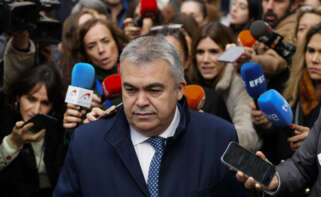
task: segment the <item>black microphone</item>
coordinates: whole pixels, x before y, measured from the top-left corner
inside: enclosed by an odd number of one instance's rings
[[[283,38],[280,34],[277,33],[269,26],[270,25],[262,20],[257,20],[251,24],[250,29],[251,33],[255,39],[263,43],[268,46],[268,47],[273,49],[282,57],[286,60],[288,64],[290,64],[292,60],[292,56],[294,55],[296,48],[296,47],[291,44],[282,42]]]

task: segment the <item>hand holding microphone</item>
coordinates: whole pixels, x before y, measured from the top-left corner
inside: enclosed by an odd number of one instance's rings
[[[155,0],[140,0],[140,16],[135,19],[129,18],[125,19],[123,23],[124,25],[124,31],[125,33],[131,40],[136,38],[140,36],[148,34],[153,24],[153,20],[154,18],[158,13],[157,1]]]
[[[296,50],[295,46],[292,45],[288,43],[283,43],[283,37],[279,34],[274,31],[269,25],[269,24],[262,20],[257,20],[251,24],[250,29],[251,33],[256,40],[261,42],[263,43],[270,48],[275,50],[278,54],[286,60],[288,64],[290,64],[292,60],[292,56],[293,56]]]
[[[67,108],[64,114],[63,124],[64,128],[70,129],[76,127],[81,121],[86,112],[85,108],[90,108],[91,106],[93,95],[94,94],[91,89],[93,85],[95,77],[95,71],[92,65],[85,63],[76,63],[73,68],[71,78],[71,84],[68,88],[65,100],[67,104]]]
[[[102,84],[102,93],[103,99],[108,100],[114,99],[115,98],[119,96],[121,96],[122,87],[121,86],[121,78],[120,74],[116,73],[118,74],[112,74],[105,78]],[[91,112],[90,112],[86,114],[86,119],[82,122],[84,123],[88,123],[99,119],[103,117],[110,116],[114,114],[122,104],[121,102],[120,104],[116,105],[118,106],[108,104],[107,107],[109,107],[105,110],[101,109],[102,108],[96,107],[92,108]]]

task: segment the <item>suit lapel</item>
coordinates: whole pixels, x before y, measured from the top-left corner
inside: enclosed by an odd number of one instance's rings
[[[105,137],[105,140],[113,146],[118,154],[124,165],[127,169],[135,182],[143,193],[147,196],[149,196],[149,194],[145,180],[138,160],[135,150],[130,138],[129,130],[129,126],[126,118],[122,109],[116,116],[112,127],[110,128]]]

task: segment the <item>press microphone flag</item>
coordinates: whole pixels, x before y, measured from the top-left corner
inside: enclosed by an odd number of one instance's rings
[[[90,108],[92,100],[93,95],[93,91],[91,89],[93,85],[95,78],[95,70],[93,66],[87,63],[76,63],[73,68],[71,78],[71,85],[69,85],[66,96],[65,101],[65,102],[87,108]]]

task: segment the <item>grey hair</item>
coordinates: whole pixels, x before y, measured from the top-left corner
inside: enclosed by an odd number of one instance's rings
[[[174,45],[169,42],[165,40],[163,36],[143,36],[132,41],[124,48],[120,56],[120,65],[121,65],[124,60],[126,60],[138,66],[142,63],[146,63],[154,61],[158,59],[164,60],[170,64],[170,73],[174,79],[176,88],[180,82],[185,81],[184,76],[184,71],[181,59],[178,52]],[[119,70],[122,72],[122,65]]]
[[[83,8],[89,8],[95,10],[99,13],[102,14],[106,14],[106,8],[107,10],[105,3],[100,0],[80,0],[78,3],[73,6],[71,13],[73,14],[73,13],[82,11]]]

